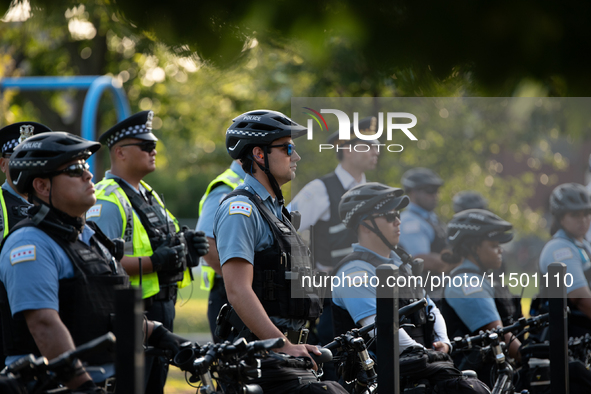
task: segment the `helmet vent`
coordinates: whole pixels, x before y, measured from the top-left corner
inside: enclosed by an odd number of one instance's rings
[[[273,126],[268,125],[259,123],[255,123],[250,125],[250,128],[255,130],[272,131],[276,130],[277,128]]]

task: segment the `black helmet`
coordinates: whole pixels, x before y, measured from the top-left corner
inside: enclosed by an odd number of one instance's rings
[[[407,191],[411,189],[422,188],[432,186],[439,187],[443,185],[443,180],[433,171],[427,168],[417,167],[409,170],[404,173],[402,179],[402,184],[405,190]]]
[[[28,193],[34,179],[38,177],[43,177],[49,175],[57,170],[61,166],[75,159],[86,159],[100,149],[100,143],[86,140],[78,136],[64,132],[49,132],[30,137],[25,141],[16,147],[9,161],[9,169],[10,175],[17,190],[21,193]]]
[[[553,190],[550,199],[550,212],[554,215],[558,215],[570,211],[584,210],[591,209],[591,201],[589,193],[583,185],[576,183],[567,183],[558,186]]]
[[[513,234],[509,231],[513,228],[512,224],[500,218],[500,217],[489,211],[481,209],[469,209],[455,214],[447,226],[448,238],[447,236],[448,244],[454,249],[466,242],[471,240],[473,241],[484,240],[497,241],[501,243],[506,243],[512,240]]]
[[[409,202],[409,198],[405,195],[403,189],[391,187],[377,182],[370,182],[355,187],[345,193],[341,198],[339,206],[339,214],[341,219],[347,228],[355,229],[359,224],[363,220],[370,214],[388,212],[395,209],[401,209],[407,206]]]
[[[454,213],[457,213],[469,209],[488,209],[488,202],[479,192],[473,191],[461,191],[454,196],[452,200]]]
[[[294,122],[282,113],[269,110],[255,110],[243,114],[233,119],[233,124],[226,130],[226,147],[230,156],[234,159],[243,159],[248,152],[246,148],[250,147],[268,145],[280,138],[288,136],[296,138],[306,133],[306,128]]]

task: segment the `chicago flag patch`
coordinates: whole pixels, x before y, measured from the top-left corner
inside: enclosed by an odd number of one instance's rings
[[[10,260],[12,265],[26,261],[36,260],[36,249],[35,245],[26,245],[13,249],[10,253]]]
[[[230,204],[229,210],[229,214],[231,215],[236,214],[241,214],[250,217],[252,211],[252,207],[251,204],[241,201],[235,201]]]

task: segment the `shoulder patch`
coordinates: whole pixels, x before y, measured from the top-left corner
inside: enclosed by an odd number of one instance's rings
[[[235,201],[230,204],[229,209],[229,213],[230,215],[237,214],[241,214],[250,217],[250,216],[252,212],[252,205],[248,203],[241,201]]]
[[[35,245],[24,245],[11,250],[10,255],[11,266],[25,261],[31,261],[36,260],[36,249]]]
[[[555,262],[560,262],[565,259],[573,258],[573,254],[572,250],[568,247],[566,247],[557,250],[553,252],[553,257]]]
[[[403,223],[402,226],[402,232],[409,234],[416,233],[420,232],[420,222],[417,220],[412,220],[407,223]]]
[[[466,295],[467,296],[478,292],[483,291],[482,287],[478,286],[473,286],[469,283],[466,283],[462,288],[464,295]]]
[[[102,204],[96,204],[88,210],[86,214],[86,218],[99,217],[101,216]]]

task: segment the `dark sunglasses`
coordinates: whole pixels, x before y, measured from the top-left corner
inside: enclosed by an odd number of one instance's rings
[[[291,143],[284,143],[286,144],[273,145],[269,145],[269,148],[278,147],[285,147],[288,156],[291,156],[295,150],[295,145]]]
[[[85,173],[83,172],[89,169],[89,164],[85,162],[83,163],[76,163],[69,166],[61,170],[55,172],[51,174],[52,177],[55,176],[62,174],[66,174],[70,177],[80,177]]]
[[[125,144],[126,145],[121,145],[121,147],[130,146],[138,146],[141,150],[145,152],[150,153],[156,148],[157,143],[154,141],[142,141],[144,142]]]
[[[432,187],[427,187],[420,189],[424,192],[428,194],[436,194],[438,192],[439,188],[440,187],[434,186],[430,186]]]
[[[381,217],[385,218],[388,223],[392,223],[396,221],[398,219],[400,219],[400,212],[398,211],[394,211],[396,212],[389,212],[385,213],[377,214],[372,217],[376,218]]]

